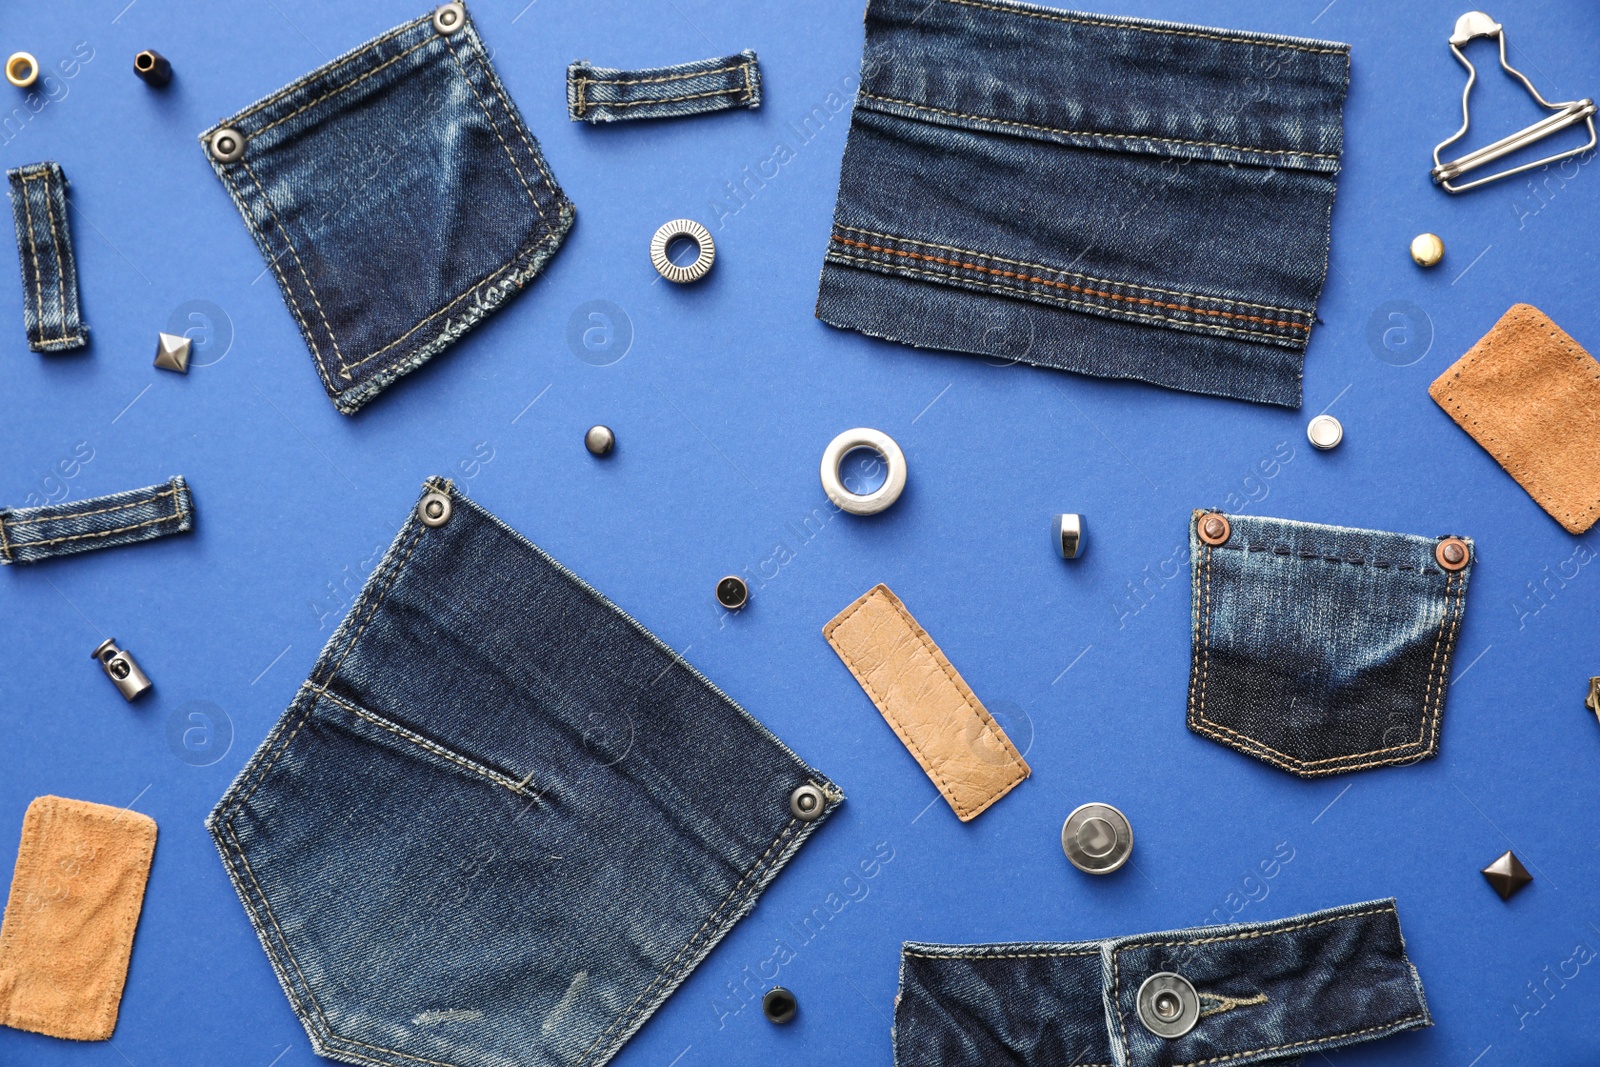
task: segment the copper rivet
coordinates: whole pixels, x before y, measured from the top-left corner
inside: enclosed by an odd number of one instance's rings
[[[1213,513],[1202,517],[1200,521],[1198,532],[1201,540],[1210,545],[1221,545],[1227,541],[1231,533],[1231,527],[1226,517],[1220,514]]]
[[[1459,538],[1451,537],[1443,540],[1436,546],[1435,557],[1440,566],[1450,572],[1461,571],[1470,561],[1470,551],[1466,543]]]

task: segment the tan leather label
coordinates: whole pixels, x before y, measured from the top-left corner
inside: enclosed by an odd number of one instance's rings
[[[59,1038],[88,1041],[110,1039],[116,1022],[157,833],[154,820],[132,811],[45,795],[31,802],[25,815],[20,849],[0,931],[0,1024]]]
[[[1031,774],[1022,756],[935,643],[888,588],[879,583],[823,627],[824,636],[962,821],[972,820]]]
[[[1514,305],[1472,349],[1433,382],[1430,396],[1510,474],[1541,507],[1573,534],[1585,533],[1600,516],[1600,364],[1536,307]]]

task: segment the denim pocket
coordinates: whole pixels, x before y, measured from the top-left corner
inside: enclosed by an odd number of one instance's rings
[[[1192,731],[1300,776],[1315,777],[1374,767],[1414,762],[1436,755],[1452,657],[1460,628],[1474,548],[1462,538],[1435,538],[1196,511],[1190,527],[1193,586],[1193,653],[1187,722]]]
[[[475,25],[464,13],[450,23],[425,15],[362,46],[202,134],[209,157],[272,269],[329,394],[340,411],[351,414],[384,388],[454,342],[537,276],[571,227],[575,211],[552,177],[540,150],[491,67]]]
[[[1348,46],[1067,12],[998,0],[870,0],[861,82],[842,168],[834,225],[821,279],[817,316],[831,324],[924,347],[988,355],[1105,377],[1135,379],[1184,390],[1298,407],[1302,362],[1324,278],[1348,76]]]

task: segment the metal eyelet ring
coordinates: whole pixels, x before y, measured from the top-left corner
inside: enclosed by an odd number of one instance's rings
[[[799,820],[806,822],[814,821],[821,816],[826,806],[826,798],[823,792],[814,785],[807,783],[796,788],[791,795],[789,804],[792,815]]]
[[[458,2],[451,2],[442,5],[435,10],[432,17],[433,26],[438,33],[448,36],[458,31],[465,23],[465,11],[463,5]]]
[[[418,515],[422,522],[429,527],[441,527],[450,519],[452,511],[452,503],[449,496],[437,491],[431,491],[423,497],[418,506]]]
[[[1448,572],[1458,572],[1464,569],[1471,561],[1470,545],[1459,537],[1450,536],[1440,541],[1436,546],[1434,555],[1437,563]]]
[[[1193,1029],[1199,1019],[1200,1009],[1199,997],[1192,983],[1180,974],[1169,972],[1159,972],[1149,976],[1140,986],[1136,999],[1138,1016],[1145,1028],[1155,1035],[1169,1040],[1183,1036]]]
[[[892,438],[878,430],[863,427],[845,431],[834,438],[826,448],[822,458],[820,471],[822,484],[830,500],[842,510],[855,515],[869,515],[881,512],[896,502],[905,487],[908,471],[904,453]],[[869,494],[858,496],[844,487],[840,474],[840,467],[844,457],[853,451],[864,448],[877,452],[886,463],[887,473],[883,484]]]
[[[210,153],[214,160],[223,163],[230,163],[240,160],[244,153],[246,138],[239,130],[224,127],[213,133],[208,143]]]
[[[1226,517],[1219,513],[1210,513],[1200,517],[1197,524],[1197,533],[1201,541],[1208,545],[1217,546],[1225,543],[1231,535],[1231,525]]]
[[[39,72],[38,63],[32,54],[24,51],[19,51],[12,54],[7,60],[5,66],[5,75],[8,82],[19,88],[29,88],[36,82]]]
[[[701,224],[691,219],[676,219],[663,224],[655,233],[650,242],[650,255],[653,266],[665,280],[680,284],[698,281],[709,272],[715,260],[715,246],[711,233]],[[678,238],[688,238],[698,246],[699,254],[696,260],[687,266],[678,266],[671,261],[667,253],[669,243]]]

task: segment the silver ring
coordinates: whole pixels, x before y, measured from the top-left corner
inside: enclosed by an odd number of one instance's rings
[[[650,255],[653,266],[664,279],[679,284],[698,281],[710,271],[715,259],[715,246],[711,233],[702,225],[691,219],[676,219],[663,224],[655,233],[650,242]],[[698,258],[689,266],[678,266],[669,259],[667,250],[670,243],[680,237],[694,241],[699,249]]]
[[[822,484],[830,500],[842,510],[855,515],[870,515],[883,511],[896,502],[905,487],[908,470],[904,453],[892,438],[878,430],[863,427],[845,431],[832,440],[823,454],[820,471]],[[845,455],[859,448],[871,449],[882,457],[888,468],[884,483],[870,494],[858,495],[846,489],[840,477],[840,467]]]
[[[226,127],[216,131],[209,140],[208,147],[211,155],[217,162],[228,163],[239,160],[244,154],[246,139],[241,132],[233,128]]]

